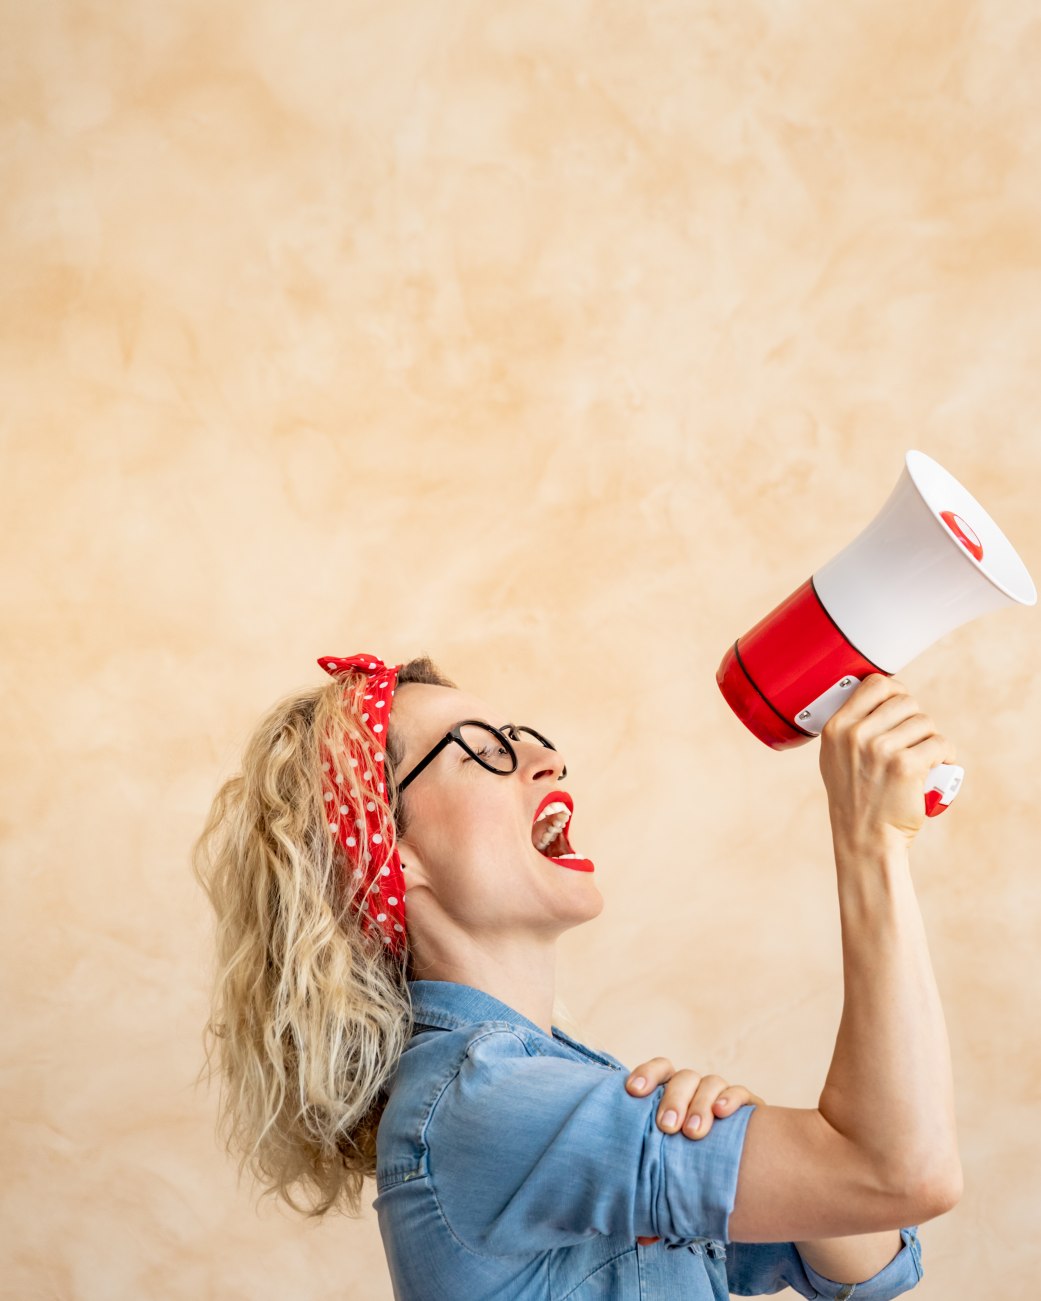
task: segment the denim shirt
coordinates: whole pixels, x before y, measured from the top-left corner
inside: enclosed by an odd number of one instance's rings
[[[415,1029],[392,1080],[377,1137],[377,1198],[373,1201],[397,1301],[480,1301],[484,1298],[663,1301],[724,1301],[730,1295],[764,1295],[790,1287],[803,1297],[886,1301],[912,1289],[923,1275],[917,1226],[900,1230],[903,1246],[892,1262],[868,1281],[852,1284],[829,1281],[804,1262],[792,1243],[729,1243],[727,1231],[752,1104],[714,1123],[705,1139],[660,1131],[655,1120],[664,1085],[645,1097],[632,1096],[625,1087],[629,1070],[616,1058],[585,1046],[554,1026],[552,1037],[508,1005],[476,988],[453,982],[416,980],[410,983]]]

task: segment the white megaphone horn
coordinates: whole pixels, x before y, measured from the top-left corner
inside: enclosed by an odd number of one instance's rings
[[[920,451],[908,450],[898,483],[877,515],[855,539],[739,639],[725,654],[715,676],[724,697],[744,726],[771,748],[782,750],[811,741],[866,676],[877,672],[891,677],[943,635],[989,610],[1012,604],[1035,606],[1038,594],[1025,565],[1000,528],[961,483],[934,460]],[[930,770],[925,789],[926,814],[936,816],[949,806],[960,788],[965,771],[958,765],[941,764]]]

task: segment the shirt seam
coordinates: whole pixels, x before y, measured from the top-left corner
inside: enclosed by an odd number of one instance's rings
[[[444,1092],[460,1072],[462,1058],[454,1069],[441,1081],[439,1086],[427,1101],[417,1140],[421,1150],[418,1161],[413,1157],[400,1159],[376,1171],[377,1189],[382,1192],[415,1178],[429,1177],[427,1131],[433,1113]],[[467,1040],[467,1052],[471,1043],[478,1042],[489,1033],[502,1032],[516,1033],[508,1023],[503,1022],[488,1023],[488,1031]],[[446,1026],[433,1026],[426,1022],[416,1022],[438,1033],[457,1033]]]
[[[601,1271],[618,1260],[636,1251],[635,1242],[632,1246],[621,1246],[617,1253],[607,1259],[600,1261],[595,1267],[591,1269],[564,1294],[563,1301],[567,1301],[567,1298],[572,1297],[578,1289],[584,1286]]]
[[[466,1251],[480,1259],[496,1259],[493,1253],[481,1251],[471,1246],[464,1241],[450,1223],[432,1178],[428,1172],[426,1177],[438,1213],[451,1237]],[[484,1039],[496,1035],[508,1035],[518,1040],[523,1048],[526,1056],[532,1056],[528,1044],[518,1031],[508,1026],[498,1025],[468,1041],[467,1056],[472,1046],[479,1043]],[[462,1065],[461,1059],[455,1072],[447,1079],[430,1109],[424,1128],[423,1140],[425,1145],[429,1149],[426,1139],[426,1131],[430,1124],[437,1106],[447,1088],[460,1073]]]

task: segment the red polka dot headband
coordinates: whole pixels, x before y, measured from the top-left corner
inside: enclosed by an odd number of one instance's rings
[[[366,675],[364,699],[360,701],[360,720],[368,734],[367,744],[346,742],[346,752],[335,756],[323,751],[323,795],[330,827],[343,851],[350,873],[351,903],[361,916],[364,932],[378,931],[391,951],[400,956],[405,947],[405,884],[393,829],[382,812],[386,805],[385,742],[399,665],[389,668],[375,656],[361,654],[348,657],[320,657],[317,664],[332,676],[345,679],[345,686],[357,685],[356,674]],[[353,770],[353,783],[345,780],[345,764]],[[383,799],[367,798],[366,787]],[[359,790],[361,808],[352,788]]]

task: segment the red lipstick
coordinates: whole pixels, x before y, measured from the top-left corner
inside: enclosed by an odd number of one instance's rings
[[[550,803],[557,802],[564,804],[569,812],[569,817],[561,831],[569,851],[572,849],[568,835],[573,816],[574,807],[572,798],[566,791],[558,790],[549,793],[540,803],[533,816],[532,823],[536,822],[540,814]],[[592,861],[584,858],[552,858],[548,860],[559,866],[577,871],[586,872],[594,872],[594,865]],[[550,856],[542,854],[544,858]]]

